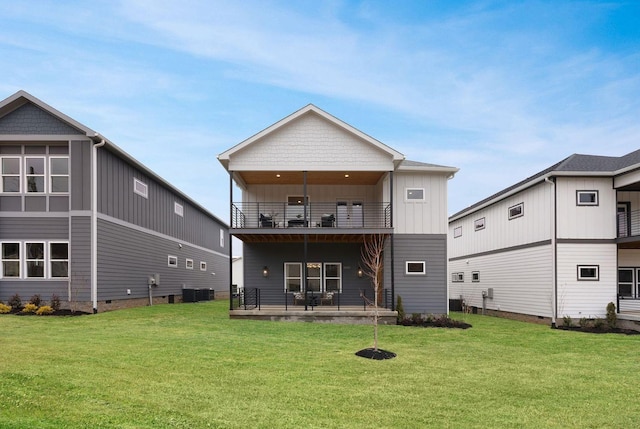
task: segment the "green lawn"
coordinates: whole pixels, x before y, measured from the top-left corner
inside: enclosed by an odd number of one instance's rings
[[[379,347],[399,354],[394,360],[378,361],[355,357],[354,352],[372,345],[372,327],[279,322],[229,321],[225,301],[192,304],[161,305],[70,318],[0,315],[0,427],[5,428],[374,428],[476,427],[489,428],[626,428],[639,426],[638,392],[640,388],[640,336],[600,335],[553,330],[548,327],[477,315],[453,315],[474,325],[469,330],[381,326]]]

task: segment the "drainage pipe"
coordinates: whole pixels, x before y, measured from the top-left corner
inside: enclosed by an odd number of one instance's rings
[[[97,173],[97,149],[105,145],[106,143],[105,139],[96,133],[92,140],[100,140],[92,145],[92,154],[91,158],[92,164],[91,172],[92,176],[91,183],[91,251],[91,296],[93,312],[94,314],[98,312],[97,303],[97,202],[98,198]]]

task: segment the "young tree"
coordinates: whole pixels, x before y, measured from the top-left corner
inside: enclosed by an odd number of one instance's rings
[[[396,357],[395,353],[383,350],[378,348],[378,320],[379,316],[378,309],[378,303],[382,291],[383,255],[385,241],[387,236],[383,234],[375,234],[364,238],[364,243],[361,252],[361,256],[363,267],[363,274],[370,278],[374,291],[374,300],[368,303],[374,307],[374,347],[361,350],[355,354],[359,356],[378,360],[389,359]]]

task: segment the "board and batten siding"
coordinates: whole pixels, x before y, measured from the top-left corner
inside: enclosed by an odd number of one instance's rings
[[[394,257],[395,297],[401,296],[404,309],[407,314],[415,313],[426,314],[446,314],[448,310],[447,285],[447,263],[446,234],[394,234]],[[426,275],[406,274],[406,261],[424,261],[426,265]],[[384,270],[385,284],[391,284],[390,270]],[[385,252],[385,265],[390,266],[390,252]]]
[[[545,241],[552,239],[553,195],[553,185],[543,182],[457,220],[450,222],[449,227],[449,257],[453,258]],[[523,202],[524,215],[513,219],[509,220],[509,208]],[[474,227],[475,221],[484,218],[484,228],[476,231]],[[453,236],[457,227],[461,227],[461,234],[458,238]]]
[[[599,244],[559,243],[557,247],[558,285],[558,316],[562,317],[566,315],[575,318],[585,317],[589,318],[598,317],[603,319],[606,315],[606,305],[610,302],[616,302],[617,286],[617,247],[616,243],[608,244]],[[597,265],[599,269],[599,281],[578,281],[577,276],[577,265]]]
[[[447,176],[443,174],[430,174],[423,172],[395,172],[394,177],[394,232],[402,234],[447,234],[448,223],[447,218]],[[415,188],[424,189],[424,201],[407,201],[405,197],[407,188]]]
[[[70,172],[70,186],[71,210],[79,211],[82,210],[91,210],[91,156],[92,144],[89,140],[81,141],[71,141],[69,144]]]
[[[556,177],[557,197],[557,236],[560,240],[564,238],[573,239],[612,239],[616,237],[616,192],[612,185],[612,178],[576,177]],[[586,191],[598,191],[598,206],[578,206],[576,194],[579,190]]]
[[[228,232],[226,227],[209,216],[184,199],[111,152],[103,149],[98,149],[98,175],[99,179],[98,196],[98,212],[137,226],[164,234],[189,243],[215,250],[224,250],[228,244]],[[148,189],[148,198],[134,193],[134,177],[147,185]],[[182,205],[184,214],[180,216],[174,212],[175,203]],[[221,228],[225,236],[224,247],[220,245],[220,232]]]
[[[391,155],[373,146],[368,142],[336,125],[316,114],[311,112],[275,130],[261,139],[230,156],[228,171],[268,171],[273,170],[294,171],[393,171],[393,160]]]
[[[463,298],[468,305],[482,308],[482,292],[493,288],[494,299],[486,299],[486,308],[494,310],[548,317],[552,316],[553,300],[553,286],[552,263],[553,248],[550,244],[542,245],[516,250],[497,252],[481,256],[449,260],[449,298],[454,299]],[[464,273],[464,282],[455,282],[451,280],[454,273]],[[472,272],[478,272],[479,282],[472,282]]]
[[[180,295],[183,288],[211,288],[217,291],[227,291],[229,286],[229,263],[228,256],[156,234],[152,231],[145,232],[139,228],[129,228],[121,224],[99,218],[98,226],[98,300],[104,300],[148,297],[148,278],[155,274],[160,274],[160,285],[153,288],[153,296]],[[168,255],[177,257],[177,266],[171,268],[168,264]],[[186,269],[186,259],[193,259],[193,269]],[[200,270],[200,262],[207,262],[207,271]],[[129,288],[131,295],[127,294]]]

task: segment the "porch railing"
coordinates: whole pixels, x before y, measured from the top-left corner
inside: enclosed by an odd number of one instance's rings
[[[306,205],[306,214],[304,205],[291,205],[286,202],[258,202],[254,203],[232,203],[231,212],[231,228],[373,228],[391,228],[391,205],[385,202],[377,203],[373,202],[353,203],[347,204],[332,202],[326,202],[310,203]]]
[[[620,238],[636,236],[640,236],[640,210],[628,212],[622,212],[617,214],[617,236]]]
[[[248,310],[256,309],[260,310],[263,305],[278,306],[282,307],[286,310],[298,310],[305,309],[311,311],[315,310],[318,311],[324,308],[329,308],[332,310],[340,310],[347,306],[361,306],[364,311],[370,309],[368,302],[373,300],[373,291],[353,291],[333,292],[330,301],[322,292],[309,291],[302,294],[302,299],[298,299],[292,292],[281,292],[262,290],[259,288],[244,288],[241,294],[235,298],[233,308]],[[383,289],[382,293],[383,299],[378,304],[379,308],[391,309],[392,305],[391,300],[391,289]],[[237,306],[235,303],[237,298]]]

